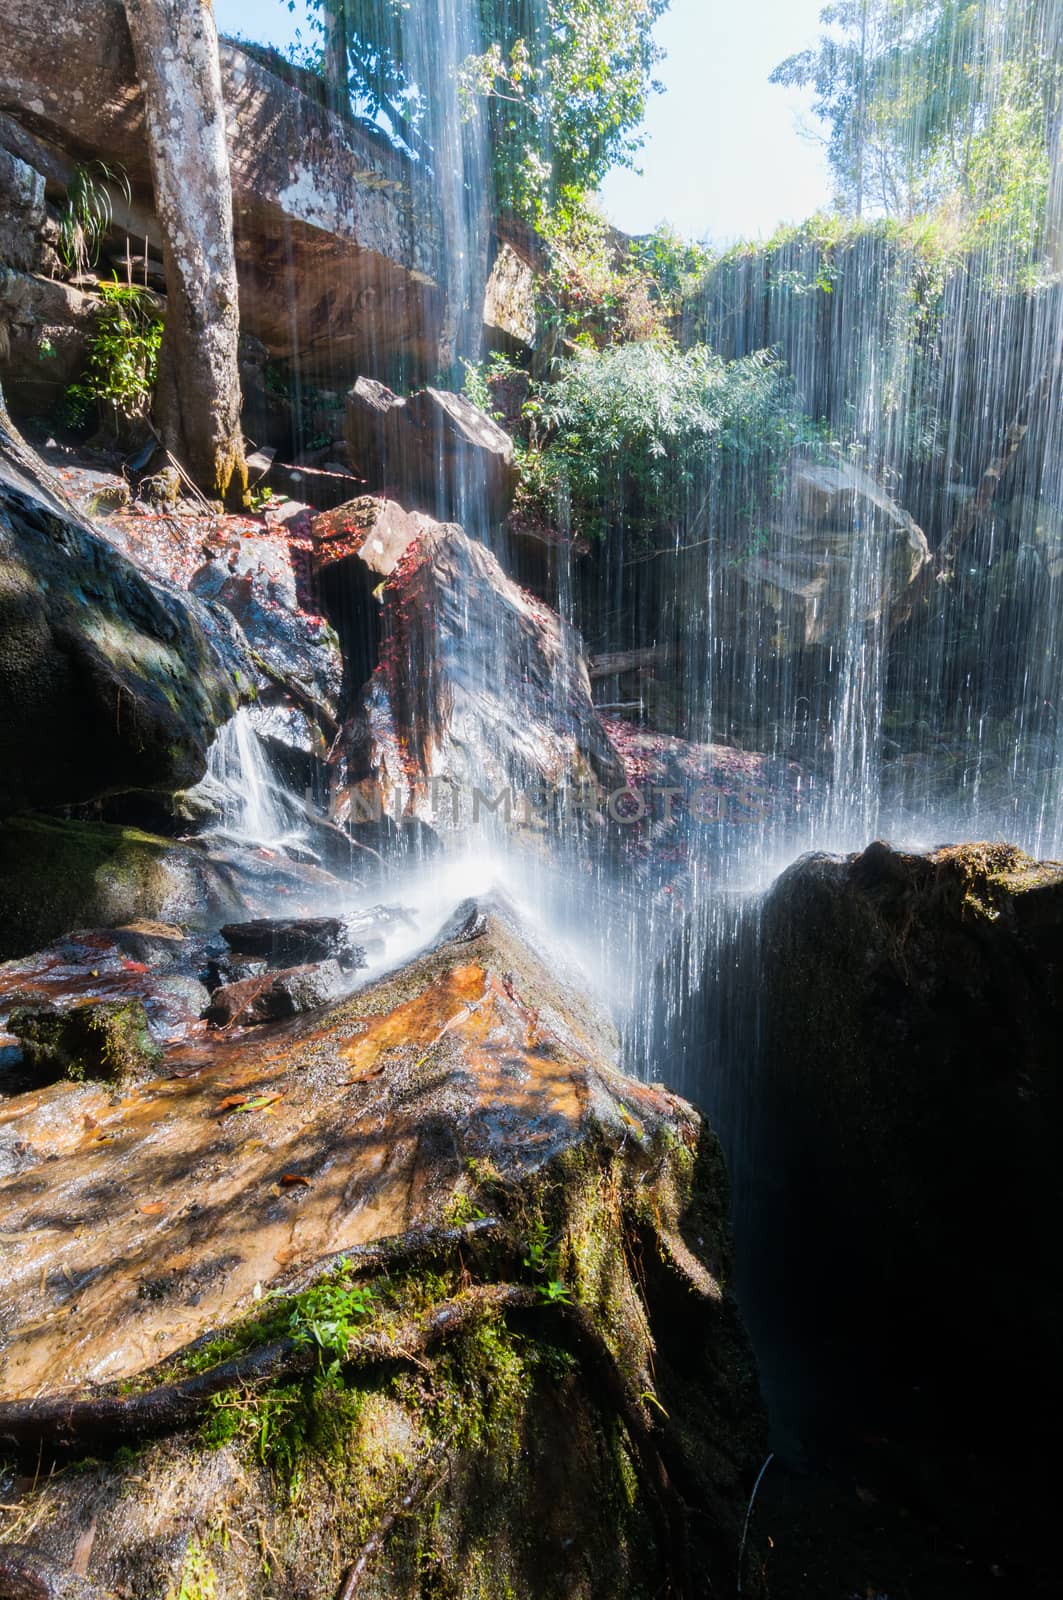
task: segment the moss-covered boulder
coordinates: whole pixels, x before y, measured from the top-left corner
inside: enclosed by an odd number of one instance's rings
[[[206,752],[217,728],[234,713],[242,689],[254,681],[238,626],[229,615],[146,576],[108,544],[72,506],[61,487],[13,429],[0,396],[0,813],[76,803],[133,789],[172,793],[194,784],[205,772]]]
[[[612,1600],[735,1592],[745,1507],[765,1442],[754,1365],[727,1288],[731,1269],[724,1168],[716,1139],[689,1105],[617,1071],[612,1030],[502,914],[466,907],[434,950],[325,1013],[168,1055],[165,1077],[116,1104],[90,1083],[33,1090],[19,1107],[20,1171],[0,1185],[6,1242],[1,1288],[0,1442],[13,1463],[1,1495],[36,1559],[69,1570],[82,1530],[94,1527],[86,1574],[98,1592],[328,1600],[341,1593],[379,1600]],[[74,1455],[81,1471],[21,1470]]]
[[[77,928],[114,928],[139,919],[173,922],[221,920],[243,908],[243,901],[229,875],[200,850],[132,828],[35,816],[19,816],[0,821],[0,960],[41,949]]]
[[[135,999],[104,1001],[86,1000],[66,1008],[52,1007],[21,1007],[12,1012],[5,1023],[7,1032],[19,1039],[25,1068],[44,1083],[64,1076],[75,1081],[94,1079],[124,1084],[158,1066],[162,1055],[151,1034],[143,1004]]]

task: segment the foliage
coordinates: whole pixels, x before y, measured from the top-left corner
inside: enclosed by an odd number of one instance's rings
[[[189,1543],[179,1588],[176,1592],[176,1600],[215,1600],[217,1590],[216,1577],[212,1563],[196,1539],[192,1538]],[[171,1588],[169,1600],[174,1600],[174,1592]]]
[[[772,81],[813,88],[815,110],[829,125],[828,150],[841,208],[858,216],[870,210],[903,218],[932,210],[954,211],[969,229],[1027,251],[1037,246],[1042,233],[1051,164],[1057,151],[1063,107],[1063,6],[1056,0],[1030,5],[1024,0],[843,0],[825,7],[820,17],[828,29],[817,45],[782,62]]]
[[[552,212],[568,213],[614,164],[630,164],[642,141],[639,132],[659,52],[652,39],[653,27],[670,0],[470,0],[451,14],[450,25],[426,21],[421,8],[402,0],[307,0],[316,44],[300,49],[303,60],[317,66],[329,55],[336,28],[344,30],[349,71],[348,90],[355,110],[431,166],[440,143],[441,126],[459,93],[467,118],[483,115],[485,139],[493,161],[497,204],[538,223]]]
[[[563,339],[592,347],[665,338],[685,279],[672,253],[672,238],[664,231],[633,242],[616,233],[596,210],[584,205],[574,209],[565,219],[551,218],[546,229],[550,263],[539,281],[537,311],[538,338],[547,347]]]
[[[632,239],[629,248],[629,261],[632,267],[645,273],[653,282],[660,297],[676,310],[689,295],[695,292],[712,258],[712,253],[705,245],[685,240],[670,225],[664,224],[650,234]]]
[[[541,224],[550,213],[569,215],[614,165],[631,165],[643,139],[636,131],[644,118],[647,96],[655,86],[651,73],[661,54],[652,39],[652,27],[667,8],[670,0],[517,0],[479,0],[485,52],[466,63],[462,79],[468,93],[486,106],[489,143],[494,153],[499,204]]]
[[[132,199],[128,177],[121,167],[113,167],[99,159],[74,167],[68,184],[66,197],[58,217],[58,253],[65,268],[72,273],[83,274],[96,264],[101,244],[112,224],[113,207],[108,184],[117,187],[128,204]]]
[[[316,1348],[319,1357],[314,1371],[302,1380],[272,1385],[252,1396],[230,1389],[214,1397],[202,1430],[203,1441],[214,1449],[240,1439],[251,1441],[261,1461],[282,1476],[291,1479],[305,1450],[328,1456],[341,1452],[350,1426],[361,1406],[361,1396],[343,1383],[342,1366],[354,1334],[377,1303],[374,1287],[354,1281],[352,1267],[344,1260],[330,1277],[294,1297],[255,1294],[263,1301],[263,1312],[192,1354],[185,1366],[196,1371],[208,1369],[263,1341],[286,1335],[298,1346]]]
[[[570,501],[573,531],[601,538],[614,526],[623,525],[645,542],[682,521],[689,511],[691,493],[703,485],[711,468],[718,493],[731,495],[733,503],[769,488],[776,465],[798,444],[813,442],[813,429],[797,410],[785,369],[769,351],[727,363],[702,344],[685,351],[667,342],[626,345],[581,353],[567,363],[554,383],[542,389],[530,405],[534,441],[525,461],[525,497],[542,502],[562,495]]]
[[[99,284],[101,301],[88,342],[88,357],[80,380],[66,390],[64,401],[65,417],[73,426],[86,423],[94,405],[102,412],[109,410],[115,420],[137,418],[146,415],[157,375],[163,323],[156,298],[145,288],[116,281]]]
[[[355,1330],[372,1308],[375,1296],[371,1286],[352,1282],[350,1265],[344,1262],[334,1277],[299,1296],[293,1302],[288,1327],[289,1335],[297,1345],[316,1345],[323,1355],[330,1354],[337,1364],[344,1357]]]

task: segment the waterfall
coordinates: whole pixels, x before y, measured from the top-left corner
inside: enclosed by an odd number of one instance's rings
[[[295,823],[303,810],[298,797],[291,795],[273,774],[264,745],[256,733],[246,708],[241,707],[218,733],[208,753],[208,772],[195,791],[219,815],[216,829],[243,844],[272,847],[293,841],[299,833]]]

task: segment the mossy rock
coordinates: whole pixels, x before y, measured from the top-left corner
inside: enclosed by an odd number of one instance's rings
[[[241,697],[240,682],[254,677],[240,630],[229,615],[148,576],[112,547],[66,499],[62,487],[16,433],[0,399],[0,813],[83,802],[138,789],[170,794],[195,784],[205,771],[207,751],[218,727],[232,716]]]
[[[116,927],[139,919],[180,922],[192,919],[202,905],[222,911],[240,906],[239,897],[227,886],[203,854],[192,848],[133,828],[22,815],[0,823],[0,959],[8,959],[40,949],[76,929]]]
[[[315,1017],[214,1042],[216,1070],[178,1075],[113,1118],[113,1141],[69,1139],[66,1086],[35,1090],[17,1124],[27,1154],[4,1193],[42,1194],[40,1222],[61,1203],[63,1227],[41,1240],[27,1229],[6,1246],[0,1301],[0,1435],[43,1467],[19,1503],[43,1558],[66,1565],[81,1529],[97,1518],[88,1576],[102,1591],[154,1600],[215,1592],[235,1600],[332,1600],[345,1589],[371,1600],[647,1600],[662,1594],[735,1593],[746,1505],[767,1441],[753,1358],[728,1290],[732,1266],[721,1146],[692,1107],[617,1070],[617,1035],[589,996],[531,949],[505,907],[464,904],[431,950]],[[60,1381],[63,1449],[83,1470],[51,1473],[54,1438],[38,1439],[42,1399]],[[73,1395],[99,1397],[110,1420],[99,1434],[68,1423]],[[188,1384],[200,1399],[171,1413],[162,1395]],[[756,1575],[755,1538],[744,1555],[747,1586]]]
[[[22,1008],[12,1013],[6,1024],[8,1031],[20,1040],[25,1066],[44,1083],[64,1076],[76,1081],[91,1079],[124,1083],[153,1070],[161,1059],[161,1050],[152,1038],[143,1004],[138,999],[109,1001],[88,1001],[63,1010],[54,1007]]]

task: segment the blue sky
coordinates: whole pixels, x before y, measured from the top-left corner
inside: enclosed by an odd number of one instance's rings
[[[657,71],[666,91],[652,100],[646,124],[647,141],[640,158],[641,174],[617,170],[606,179],[601,198],[613,223],[630,233],[644,232],[667,220],[684,236],[721,243],[769,234],[781,221],[796,221],[828,203],[831,189],[822,146],[797,130],[814,126],[807,95],[769,84],[769,73],[782,58],[816,40],[821,0],[672,0],[671,10],[659,24],[658,37],[668,56]],[[306,13],[301,0],[291,14],[286,0],[214,0],[220,29],[286,47]]]

